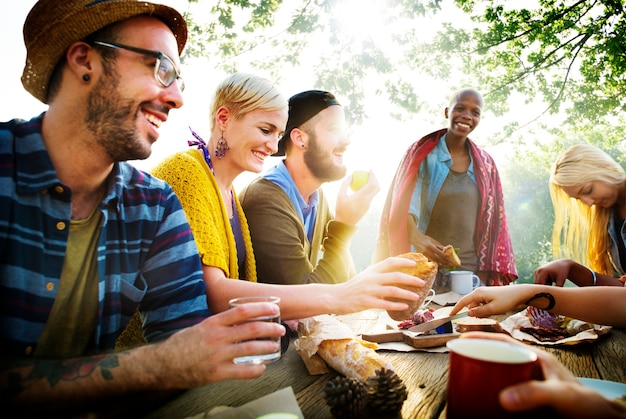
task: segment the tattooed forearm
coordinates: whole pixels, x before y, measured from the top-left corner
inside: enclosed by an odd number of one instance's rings
[[[113,370],[119,366],[118,354],[101,355],[89,356],[80,358],[52,360],[48,359],[44,360],[24,360],[24,362],[18,362],[17,368],[12,371],[5,371],[7,379],[7,387],[2,390],[2,397],[9,399],[17,397],[31,385],[40,380],[46,381],[50,388],[53,388],[63,381],[68,382],[74,381],[86,378],[93,374],[99,373],[104,380],[113,380]]]
[[[544,308],[542,309],[546,310],[550,310],[554,308],[555,304],[555,300],[554,296],[549,293],[540,293],[536,294],[527,301],[524,304],[528,306],[531,305],[531,302],[537,299],[544,298],[548,300],[548,305]]]

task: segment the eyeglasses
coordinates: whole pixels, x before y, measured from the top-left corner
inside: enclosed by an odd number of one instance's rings
[[[163,53],[125,45],[99,41],[94,41],[90,44],[117,49],[122,49],[148,56],[156,59],[154,75],[158,82],[165,87],[168,87],[176,80],[181,91],[183,91],[185,86],[183,80],[170,57]]]

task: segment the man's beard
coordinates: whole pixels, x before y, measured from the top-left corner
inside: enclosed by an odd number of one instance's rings
[[[119,74],[113,71],[107,72],[98,82],[88,97],[87,104],[86,124],[97,140],[99,145],[103,148],[113,162],[148,158],[151,153],[151,147],[146,148],[137,130],[137,112],[134,101],[123,97],[118,90],[119,82]],[[150,143],[154,142],[157,138],[151,137]]]
[[[341,179],[345,176],[347,169],[345,166],[339,166],[335,165],[331,154],[319,147],[316,134],[312,133],[309,133],[309,141],[308,146],[304,154],[304,162],[313,175],[322,182],[329,182]]]

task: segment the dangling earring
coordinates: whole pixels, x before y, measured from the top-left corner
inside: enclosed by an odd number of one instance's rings
[[[215,151],[215,155],[218,159],[222,159],[225,155],[227,150],[229,150],[228,142],[224,139],[223,135],[223,131],[222,134],[219,140],[218,141]]]

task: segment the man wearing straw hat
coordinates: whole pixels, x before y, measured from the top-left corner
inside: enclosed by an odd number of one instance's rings
[[[170,186],[124,162],[148,157],[170,110],[183,105],[179,56],[186,42],[187,28],[182,16],[171,7],[134,0],[40,0],[31,10],[23,27],[27,56],[22,83],[33,96],[49,106],[47,111],[29,121],[15,120],[0,124],[0,346],[2,365],[0,394],[3,407],[18,407],[22,416],[57,415],[65,417],[93,412],[129,415],[132,407],[147,407],[138,397],[174,392],[220,380],[259,377],[266,368],[262,365],[234,365],[232,358],[274,351],[276,344],[270,341],[238,342],[261,336],[276,337],[285,334],[282,326],[261,321],[232,328],[250,318],[274,315],[278,307],[270,304],[253,305],[210,316],[199,257],[184,213]],[[142,314],[144,335],[150,344],[114,353],[116,340],[136,310]]]

